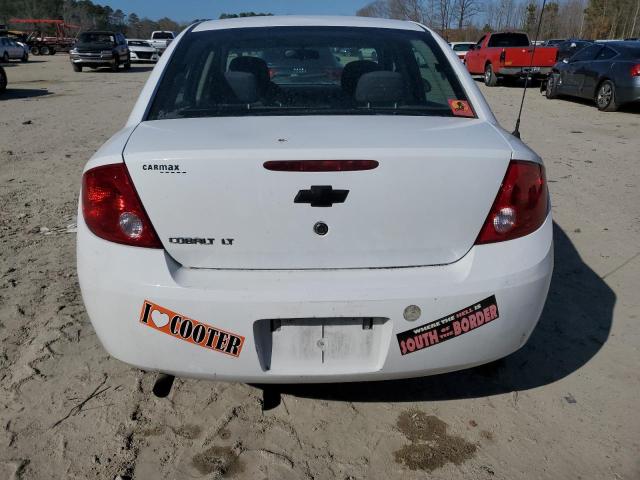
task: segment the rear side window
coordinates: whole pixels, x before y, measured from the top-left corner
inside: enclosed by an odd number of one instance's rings
[[[599,45],[592,45],[585,48],[574,55],[570,60],[571,62],[582,61],[589,61],[595,59],[596,55],[598,54],[602,47]]]
[[[608,47],[603,47],[596,57],[596,60],[607,60],[612,58],[617,55],[617,52]]]
[[[488,47],[526,47],[530,46],[529,40],[527,35],[522,33],[498,33],[496,34],[492,34],[489,40]]]
[[[327,27],[275,27],[220,30],[191,33],[186,35],[176,49],[165,71],[148,114],[147,120],[209,116],[390,114],[452,116],[449,100],[467,100],[465,93],[445,55],[428,32],[367,28]]]

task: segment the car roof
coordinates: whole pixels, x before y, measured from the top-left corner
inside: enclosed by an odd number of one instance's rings
[[[416,23],[407,21],[383,19],[367,17],[333,16],[295,16],[262,16],[217,20],[211,20],[200,23],[192,30],[195,32],[239,28],[282,27],[290,26],[294,27],[317,26],[342,27],[362,27],[396,29],[418,31],[424,31],[423,27]]]

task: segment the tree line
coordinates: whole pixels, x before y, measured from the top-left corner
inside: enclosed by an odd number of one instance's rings
[[[616,39],[640,37],[640,0],[549,0],[542,13],[542,0],[375,0],[358,11],[356,15],[418,21],[434,29],[450,41],[463,40],[476,41],[483,31],[518,30],[526,31],[533,39],[541,12],[542,18],[540,39],[563,38]]]
[[[141,18],[135,13],[126,14],[120,9],[115,10],[109,6],[94,3],[90,0],[0,0],[0,23],[9,24],[10,18],[57,19],[63,20],[67,23],[80,26],[82,30],[92,29],[111,30],[119,31],[131,38],[149,38],[152,31],[163,30],[180,31],[186,26],[169,18],[162,18],[158,20],[152,20],[146,17]],[[14,25],[15,30],[25,29],[24,25]],[[47,30],[46,26],[42,29]]]

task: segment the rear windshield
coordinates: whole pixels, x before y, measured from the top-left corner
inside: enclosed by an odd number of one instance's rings
[[[527,35],[523,33],[498,33],[496,34],[492,34],[488,43],[488,47],[526,47],[530,45],[529,40]]]
[[[172,33],[168,32],[160,32],[156,33],[153,33],[152,36],[153,39],[172,39],[174,38]]]
[[[453,50],[459,52],[464,52],[468,51],[473,44],[471,43],[467,44],[457,44],[453,45]]]
[[[114,35],[106,33],[82,33],[79,37],[79,43],[114,43],[115,39]]]
[[[149,47],[150,47],[150,44],[149,43],[145,41],[129,40],[128,43],[129,46]]]
[[[176,48],[166,69],[147,116],[147,120],[215,116],[264,115],[315,115],[384,114],[453,116],[449,100],[468,100],[455,73],[440,48],[428,32],[367,28],[325,27],[278,27],[217,30],[187,34]]]

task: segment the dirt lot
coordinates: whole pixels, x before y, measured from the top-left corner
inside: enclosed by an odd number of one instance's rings
[[[150,393],[155,378],[110,358],[100,346],[83,308],[76,277],[74,226],[82,167],[93,152],[123,124],[150,70],[142,67],[115,74],[108,71],[74,74],[63,54],[8,66],[9,90],[0,100],[0,472],[0,479],[112,479],[118,475],[147,479],[155,478],[328,479],[402,478],[541,479],[640,479],[639,365],[640,361],[640,177],[639,152],[640,115],[637,110],[623,113],[601,113],[587,103],[545,99],[534,90],[528,98],[522,128],[523,138],[546,159],[556,222],[556,267],[549,299],[540,324],[525,349],[496,364],[460,373],[414,380],[359,385],[290,387],[277,410],[262,414],[260,391],[250,386],[177,379],[169,399],[159,400]],[[485,92],[503,126],[512,128],[521,89],[496,87]]]

